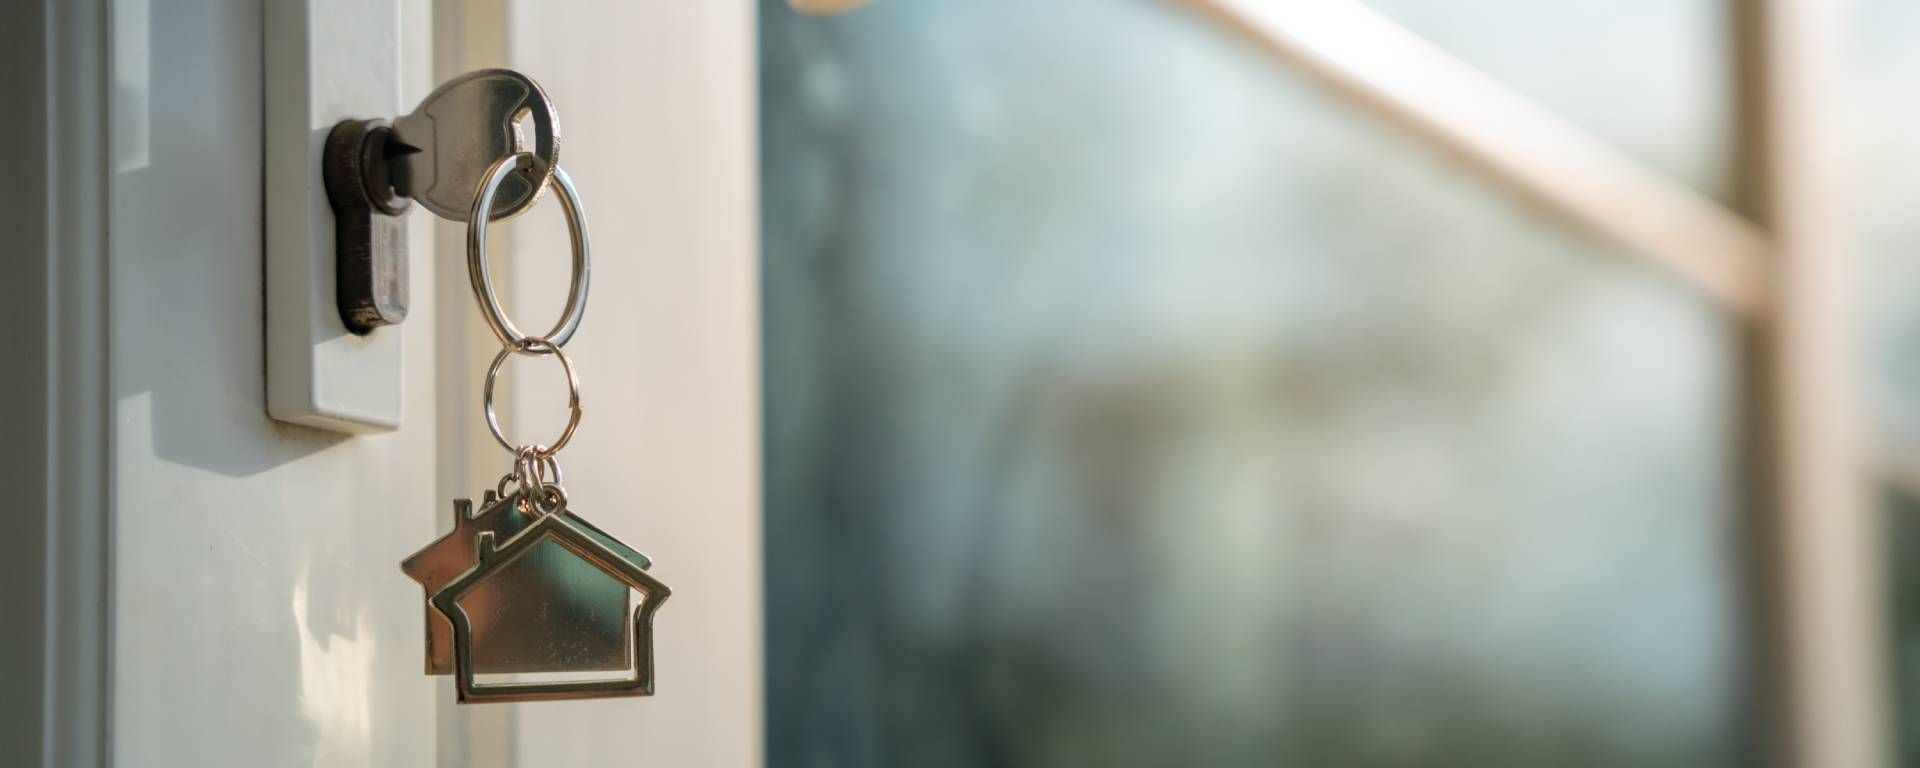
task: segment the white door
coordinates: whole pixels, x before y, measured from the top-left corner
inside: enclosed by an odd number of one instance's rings
[[[559,106],[568,168],[587,206],[595,257],[592,299],[570,352],[586,385],[586,420],[564,456],[569,493],[599,526],[646,552],[676,595],[657,617],[657,695],[647,699],[455,706],[447,678],[423,675],[421,594],[397,563],[448,528],[451,499],[488,488],[510,462],[482,427],[476,397],[492,344],[466,290],[461,229],[417,208],[409,215],[413,311],[396,332],[404,350],[400,428],[352,437],[273,421],[265,408],[263,309],[263,3],[240,0],[47,0],[7,31],[7,64],[43,111],[25,128],[31,185],[5,221],[20,232],[22,280],[4,289],[21,316],[23,379],[3,408],[22,436],[5,469],[29,498],[15,521],[28,551],[5,566],[24,630],[6,637],[5,681],[15,685],[4,741],[21,764],[158,766],[752,764],[760,762],[760,552],[752,4],[737,2],[391,2],[401,44],[396,112],[407,110],[437,82],[475,67],[510,66],[540,80]],[[494,229],[495,269],[518,316],[548,317],[564,293],[566,238],[555,205]],[[545,371],[526,365],[528,385],[503,394],[509,429],[546,431],[561,419]]]

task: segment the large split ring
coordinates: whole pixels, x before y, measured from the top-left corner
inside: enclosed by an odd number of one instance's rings
[[[557,165],[553,166],[550,181],[558,193],[570,235],[572,257],[570,285],[563,314],[550,331],[539,337],[528,337],[508,317],[500,305],[492,284],[486,253],[486,235],[489,217],[481,213],[492,209],[494,199],[504,181],[516,173],[534,168],[540,162],[533,154],[522,152],[500,159],[490,167],[471,207],[467,231],[467,252],[470,282],[485,321],[493,333],[508,349],[531,355],[543,355],[555,352],[570,340],[583,318],[588,290],[590,265],[587,227],[580,199],[568,175]],[[527,344],[532,340],[543,340],[548,344]]]

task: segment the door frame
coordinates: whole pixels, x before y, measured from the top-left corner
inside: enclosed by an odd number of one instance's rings
[[[109,156],[107,117],[112,71],[108,0],[43,0],[21,9],[13,24],[0,25],[0,79],[25,96],[27,120],[15,126],[26,156],[42,160],[15,165],[15,173],[25,177],[0,211],[0,223],[18,249],[10,267],[21,279],[0,282],[0,308],[13,335],[13,375],[0,378],[0,422],[17,430],[0,454],[0,478],[14,501],[4,506],[9,531],[30,541],[0,560],[0,604],[22,606],[25,614],[11,617],[15,631],[0,634],[0,681],[14,694],[0,699],[0,742],[24,765],[66,766],[101,765],[108,760],[111,628],[110,559],[110,460],[107,243]]]

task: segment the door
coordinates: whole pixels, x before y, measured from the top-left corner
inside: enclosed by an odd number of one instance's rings
[[[511,66],[541,81],[556,102],[567,142],[563,161],[585,200],[596,260],[587,318],[569,350],[586,385],[586,419],[564,458],[570,494],[604,529],[642,548],[677,594],[656,618],[657,694],[649,699],[457,706],[446,678],[422,674],[421,592],[397,563],[448,529],[451,499],[476,495],[510,464],[480,422],[479,382],[494,348],[466,289],[462,228],[417,209],[408,218],[412,313],[394,332],[403,348],[399,428],[353,436],[274,421],[266,410],[263,260],[265,105],[263,4],[241,0],[48,2],[6,34],[19,86],[45,109],[24,134],[47,150],[8,221],[23,233],[22,268],[38,276],[7,288],[24,331],[23,371],[4,407],[36,447],[9,452],[16,486],[32,490],[16,521],[31,550],[5,567],[26,628],[8,639],[6,680],[22,692],[6,727],[25,764],[187,766],[663,764],[744,765],[760,762],[760,643],[752,5],[593,1],[553,9],[526,0],[389,4],[400,42],[395,114],[330,117],[395,117],[448,77],[483,66]],[[565,232],[551,203],[493,231],[494,268],[518,317],[556,312],[565,286]],[[501,396],[509,430],[545,431],[560,423],[549,372],[526,364]]]

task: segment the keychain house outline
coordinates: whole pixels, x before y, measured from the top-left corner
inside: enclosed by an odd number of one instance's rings
[[[471,499],[458,499],[453,502],[454,528],[401,562],[401,571],[424,588],[425,673],[444,676],[453,673],[453,627],[450,618],[431,604],[431,597],[478,562],[477,537],[482,532],[492,533],[498,541],[524,531],[534,520],[519,511],[515,503],[518,494],[510,494],[503,498],[490,489],[483,497],[480,512],[474,513]],[[567,516],[569,522],[614,551],[617,555],[644,570],[653,565],[648,557],[568,511],[551,513]],[[483,663],[476,666],[482,674],[504,671],[543,671],[495,669]],[[627,649],[619,666],[592,668],[624,670],[631,666],[624,658],[632,652]],[[627,606],[623,601],[621,609],[624,614]]]
[[[671,594],[668,588],[645,571],[638,561],[628,559],[575,523],[575,518],[558,510],[541,516],[502,545],[491,531],[480,532],[476,539],[479,562],[437,592],[428,601],[452,621],[456,685],[459,703],[553,700],[617,696],[650,696],[654,693],[653,615]],[[458,599],[547,540],[553,542],[643,594],[640,603],[634,607],[631,620],[632,638],[630,653],[633,675],[623,679],[553,682],[478,683],[474,666],[471,621]]]

